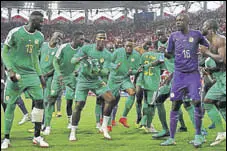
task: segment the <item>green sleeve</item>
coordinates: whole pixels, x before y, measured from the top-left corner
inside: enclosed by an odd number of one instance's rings
[[[13,65],[11,61],[11,58],[10,58],[8,53],[10,48],[9,47],[8,45],[4,44],[3,49],[1,54],[3,62],[8,70],[13,69]]]
[[[8,70],[13,69],[14,65],[12,63],[11,59],[14,59],[10,57],[10,48],[15,46],[16,45],[16,41],[15,38],[18,28],[15,28],[13,29],[9,32],[7,36],[4,44],[2,53],[1,54],[3,61],[3,62]]]

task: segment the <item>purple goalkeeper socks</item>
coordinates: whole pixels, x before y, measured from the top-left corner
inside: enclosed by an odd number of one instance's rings
[[[196,131],[196,135],[201,135],[201,131],[202,119],[203,115],[202,108],[200,107],[195,107],[194,113],[195,121]]]
[[[170,114],[170,137],[173,138],[174,138],[176,131],[177,124],[178,120],[178,111],[171,111]]]

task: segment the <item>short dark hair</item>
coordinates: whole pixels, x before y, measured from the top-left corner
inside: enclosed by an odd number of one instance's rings
[[[43,17],[45,16],[39,11],[33,11],[30,16],[37,15]]]
[[[215,31],[217,31],[219,28],[218,22],[214,19],[208,19],[207,22],[209,23],[209,27]]]
[[[84,32],[80,31],[74,31],[72,35],[72,38],[77,38],[81,35],[84,35]]]

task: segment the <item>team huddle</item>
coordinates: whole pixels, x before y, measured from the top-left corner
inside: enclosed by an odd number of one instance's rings
[[[23,26],[12,29],[9,33],[5,41],[2,52],[2,59],[7,71],[7,78],[4,84],[4,103],[6,104],[4,118],[4,133],[5,137],[1,145],[1,149],[7,149],[10,145],[10,133],[14,116],[15,107],[22,93],[25,93],[28,97],[32,99],[34,105],[31,114],[31,119],[34,124],[34,134],[33,143],[42,147],[49,147],[49,144],[40,136],[42,124],[44,125],[43,135],[51,135],[51,122],[56,100],[60,92],[64,89],[66,89],[65,97],[67,101],[68,128],[72,130],[69,135],[69,141],[76,141],[81,113],[86,103],[88,92],[92,91],[97,97],[95,110],[96,118],[96,128],[106,139],[111,140],[110,132],[115,124],[115,119],[118,103],[120,99],[120,92],[125,91],[128,95],[122,115],[119,121],[126,128],[130,127],[127,121],[127,117],[135,101],[137,115],[136,124],[138,128],[143,129],[148,132],[157,132],[151,136],[154,139],[168,137],[168,139],[159,145],[163,146],[176,145],[175,136],[178,120],[181,124],[180,131],[187,131],[182,115],[181,106],[183,104],[195,129],[195,137],[190,143],[196,147],[200,147],[205,141],[206,130],[204,128],[202,120],[206,111],[211,120],[215,125],[218,132],[215,140],[209,145],[214,146],[220,143],[226,139],[226,133],[222,123],[222,117],[226,122],[226,45],[224,36],[217,34],[218,26],[217,22],[213,18],[203,23],[202,32],[189,29],[189,18],[187,14],[181,14],[176,17],[176,26],[178,30],[167,37],[163,31],[158,32],[159,39],[153,48],[153,42],[149,40],[141,46],[135,46],[134,40],[128,39],[124,41],[118,39],[115,44],[108,42],[106,32],[102,30],[97,31],[94,44],[84,44],[86,35],[81,31],[76,31],[72,33],[71,42],[62,44],[64,32],[60,31],[54,32],[49,42],[44,42],[44,37],[40,30],[41,24],[43,20],[43,14],[37,11],[31,13],[28,24]],[[154,129],[152,122],[154,117],[155,108],[157,108],[159,117],[162,127],[162,131],[158,132]],[[170,125],[168,127],[164,102],[170,97],[172,104],[170,115]],[[75,101],[75,108],[71,107]],[[131,81],[131,76],[135,78]]]

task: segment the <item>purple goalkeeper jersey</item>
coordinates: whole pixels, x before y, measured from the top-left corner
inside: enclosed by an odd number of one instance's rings
[[[200,31],[194,30],[189,30],[189,32],[188,33],[184,35],[181,31],[173,32],[170,36],[168,42],[167,52],[172,53],[175,55],[175,69],[176,71],[185,72],[192,72],[198,70],[198,50],[199,44],[209,47],[208,41],[204,38]]]

